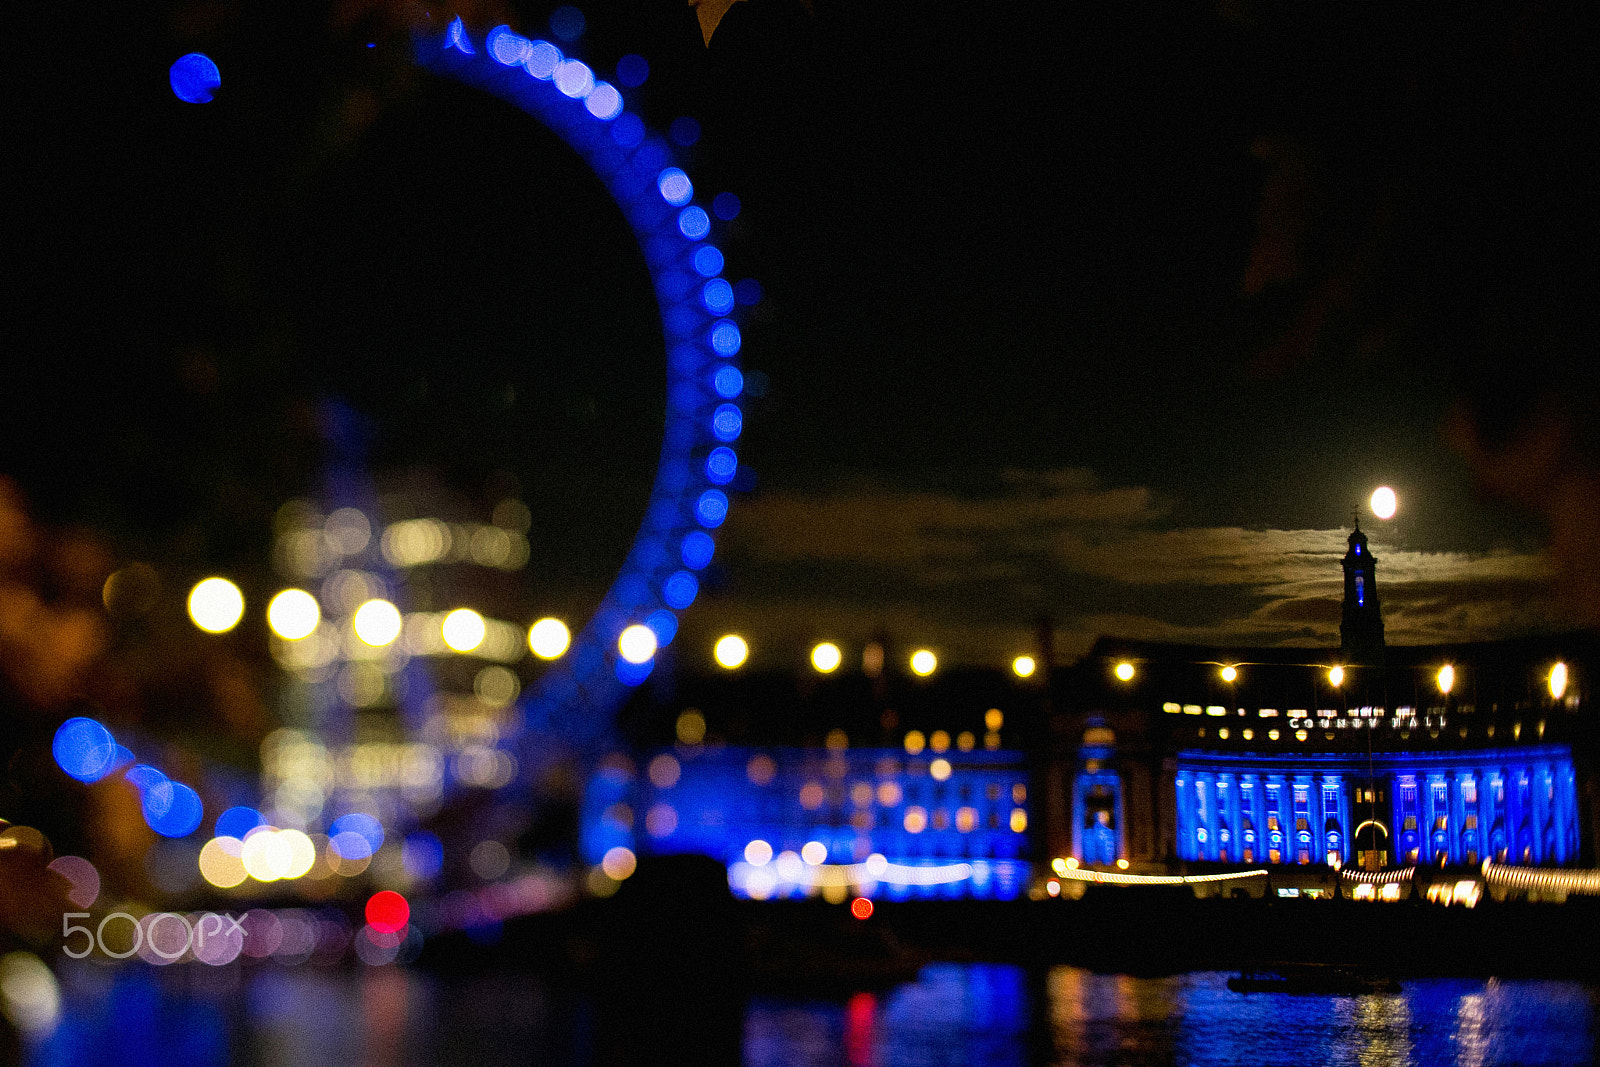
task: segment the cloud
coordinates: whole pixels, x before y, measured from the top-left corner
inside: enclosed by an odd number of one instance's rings
[[[1147,487],[1106,487],[1088,469],[1008,471],[983,485],[905,488],[864,481],[820,492],[774,491],[747,501],[728,530],[727,555],[738,585],[728,590],[728,610],[743,602],[773,625],[815,628],[833,617],[837,626],[907,628],[979,654],[985,647],[1017,649],[1041,612],[1053,616],[1068,645],[1083,646],[1100,632],[1155,640],[1273,645],[1337,644],[1347,530],[1172,526],[1170,505]],[[1398,644],[1491,638],[1566,624],[1552,591],[1552,569],[1541,554],[1522,552],[1423,552],[1373,541],[1389,641]]]

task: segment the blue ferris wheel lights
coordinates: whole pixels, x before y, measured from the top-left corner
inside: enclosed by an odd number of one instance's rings
[[[691,116],[681,116],[671,122],[669,129],[669,136],[673,142],[683,147],[689,147],[698,142],[701,136],[701,124]]]
[[[595,70],[548,41],[530,40],[499,26],[486,37],[480,58],[460,21],[453,22],[441,49],[435,36],[416,52],[423,65],[505,98],[544,123],[584,158],[609,190],[630,225],[653,281],[667,352],[667,419],[655,481],[635,545],[594,616],[575,638],[570,655],[545,674],[526,702],[530,713],[596,743],[605,729],[618,684],[636,686],[648,676],[654,658],[631,664],[619,643],[629,625],[654,633],[659,648],[677,633],[677,615],[699,596],[698,571],[710,564],[715,548],[710,532],[725,522],[730,502],[723,489],[738,471],[737,455],[721,445],[742,435],[743,413],[732,401],[744,393],[744,376],[731,360],[743,347],[739,326],[730,318],[742,301],[742,289],[721,276],[727,265],[721,249],[710,243],[714,216],[695,202],[695,184],[673,158],[674,145],[693,141],[694,123],[680,122],[670,138],[651,131],[629,110],[619,88],[597,79]],[[644,83],[650,68],[640,56],[625,56],[614,69],[616,84],[630,89]],[[725,192],[711,199],[716,218],[726,222],[739,214],[739,198]],[[553,39],[568,41],[552,20]]]
[[[637,664],[628,661],[619,657],[615,662],[614,674],[618,681],[627,686],[636,686],[646,680],[652,671],[655,662],[653,658]]]
[[[736,324],[726,320],[721,320],[714,325],[709,334],[709,342],[714,351],[723,356],[731,356],[738,353],[742,345],[742,335]]]
[[[649,63],[642,55],[630,54],[622,57],[617,63],[616,76],[619,83],[628,88],[636,88],[641,85],[647,80],[649,73]]]
[[[610,122],[623,113],[623,101],[620,93],[614,86],[599,80],[585,99],[585,106],[589,113],[599,120]]]
[[[551,81],[564,58],[562,52],[554,45],[544,41],[533,41],[529,54],[523,62],[524,68],[531,77],[541,81]]]
[[[683,209],[678,216],[678,228],[683,235],[692,240],[701,240],[709,234],[711,225],[709,216],[703,209],[697,206],[690,206]]]
[[[693,264],[696,272],[703,278],[714,278],[722,272],[725,262],[724,257],[720,250],[712,245],[701,245],[694,251]]]
[[[701,301],[707,311],[714,315],[724,315],[733,310],[735,299],[732,285],[723,278],[712,278],[703,285],[701,292]]]
[[[616,118],[611,127],[611,136],[614,143],[623,148],[635,148],[643,141],[646,130],[643,120],[635,114],[625,112]]]
[[[451,23],[445,36],[443,47],[457,49],[465,55],[475,55],[476,51],[471,44],[462,19],[458,16]]]
[[[678,610],[686,609],[692,604],[698,593],[699,583],[694,574],[686,570],[680,570],[673,573],[663,584],[662,599],[668,606]]]
[[[732,480],[737,470],[737,457],[733,450],[725,446],[718,446],[708,455],[705,468],[707,478],[715,484],[724,485]]]
[[[730,365],[722,365],[713,376],[713,386],[718,395],[725,399],[733,399],[739,396],[743,390],[743,375],[739,369]]]
[[[729,403],[718,406],[712,416],[711,425],[714,435],[723,442],[730,442],[738,438],[742,429],[742,414],[737,405]]]
[[[596,83],[591,69],[579,60],[569,59],[560,63],[553,76],[553,83],[562,94],[573,99],[583,99],[592,91]]]
[[[696,516],[701,525],[710,528],[716,528],[725,521],[728,510],[728,499],[722,491],[715,489],[710,489],[702,493],[696,505]]]
[[[660,172],[657,179],[657,187],[662,198],[670,205],[680,207],[689,203],[693,196],[693,184],[684,171],[676,167],[668,167]]]
[[[678,628],[677,618],[672,611],[665,609],[658,609],[650,614],[645,621],[645,625],[655,634],[658,648],[667,647],[675,636]]]
[[[511,31],[508,25],[500,25],[489,31],[485,40],[485,47],[489,55],[496,61],[506,66],[516,66],[525,63],[531,53],[533,42]]]
[[[704,569],[713,558],[715,545],[714,539],[708,534],[700,530],[694,530],[685,535],[680,547],[680,556],[685,566],[694,570]]]
[[[568,5],[564,5],[555,9],[550,16],[550,24],[552,33],[561,39],[570,42],[582,36],[586,29],[586,19],[578,8]]]

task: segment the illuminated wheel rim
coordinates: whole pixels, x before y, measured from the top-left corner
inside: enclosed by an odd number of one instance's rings
[[[550,667],[524,701],[527,728],[535,734],[557,734],[585,749],[607,737],[612,709],[651,672],[654,658],[635,664],[619,655],[618,638],[627,627],[642,624],[654,632],[659,649],[676,636],[678,614],[696,600],[700,573],[712,559],[715,531],[726,519],[729,503],[725,488],[738,470],[734,445],[741,435],[743,378],[737,360],[743,338],[731,316],[736,304],[733,288],[722,275],[723,256],[711,239],[714,223],[664,138],[646,129],[639,117],[627,111],[620,91],[549,42],[522,37],[502,25],[475,39],[458,18],[443,34],[419,37],[416,54],[420,66],[506,100],[540,121],[578,153],[603,182],[635,234],[655,288],[666,350],[667,386],[665,430],[657,470],[643,522],[612,585],[563,658]]]

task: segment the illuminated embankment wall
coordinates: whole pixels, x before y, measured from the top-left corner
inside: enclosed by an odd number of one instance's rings
[[[956,752],[917,758],[893,749],[765,749],[683,746],[653,755],[638,769],[618,757],[607,761],[591,781],[582,816],[581,841],[586,860],[597,863],[614,848],[641,854],[703,854],[726,864],[735,893],[759,899],[783,899],[819,894],[832,899],[854,894],[883,899],[959,898],[1012,899],[1026,892],[1029,870],[1029,783],[1022,754],[1008,751]]]
[[[1527,748],[1429,753],[1239,755],[1194,751],[1179,752],[1175,782],[1178,856],[1183,860],[1254,864],[1326,864],[1342,866],[1378,853],[1386,864],[1429,863],[1479,864],[1483,859],[1524,864],[1570,864],[1578,860],[1579,840],[1576,779],[1571,752],[1565,745]]]

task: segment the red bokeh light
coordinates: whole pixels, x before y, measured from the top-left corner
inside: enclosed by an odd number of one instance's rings
[[[857,897],[851,902],[850,909],[853,916],[860,920],[865,920],[873,914],[874,908],[873,902],[865,897]]]
[[[367,921],[374,930],[386,933],[395,933],[404,929],[409,921],[410,907],[404,896],[392,891],[380,891],[372,896],[366,904],[365,913]]]

